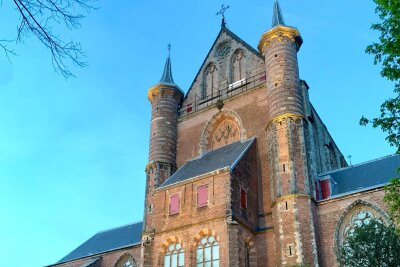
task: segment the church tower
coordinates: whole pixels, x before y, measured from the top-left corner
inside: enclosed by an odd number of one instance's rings
[[[154,188],[156,188],[166,180],[176,169],[176,150],[177,128],[178,107],[184,95],[182,91],[174,82],[172,77],[171,62],[170,55],[168,55],[162,76],[159,82],[148,90],[148,98],[151,104],[152,109],[151,118],[149,160],[146,170],[148,174],[150,169],[154,174]]]
[[[148,91],[148,100],[150,101],[152,110],[151,115],[150,141],[149,154],[149,161],[146,167],[146,185],[143,232],[142,236],[143,242],[142,256],[143,266],[153,266],[151,257],[152,251],[151,243],[154,231],[154,221],[153,217],[154,201],[153,192],[168,178],[176,171],[176,154],[177,128],[178,108],[183,98],[184,94],[180,88],[174,82],[172,76],[170,53],[167,58],[162,76],[159,82],[153,86]],[[170,44],[167,49],[170,51]]]
[[[302,44],[302,37],[296,28],[285,25],[279,4],[276,0],[273,9],[272,27],[262,35],[258,48],[265,58],[267,99],[268,103],[267,112],[268,122],[266,126],[270,183],[271,187],[271,200],[273,212],[273,221],[277,260],[280,266],[304,265],[318,266],[317,244],[315,233],[315,208],[313,197],[311,178],[309,173],[307,153],[309,148],[307,138],[307,122],[305,118],[305,99],[303,99],[303,90],[299,76],[297,54]]]

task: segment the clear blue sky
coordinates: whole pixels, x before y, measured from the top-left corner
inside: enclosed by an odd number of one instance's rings
[[[145,176],[144,169],[147,162],[150,108],[147,98],[147,89],[159,80],[166,57],[168,43],[172,43],[172,59],[174,80],[182,89],[187,90],[220,29],[220,19],[214,15],[222,2],[208,0],[200,1],[99,1],[100,9],[86,18],[81,29],[74,32],[59,30],[64,38],[79,40],[87,52],[88,68],[73,69],[78,78],[66,80],[53,72],[49,52],[32,38],[15,47],[19,55],[11,58],[12,64],[0,53],[0,266],[14,267],[47,265],[57,261],[98,231],[136,221],[142,220]],[[390,95],[392,84],[379,77],[380,66],[374,66],[372,57],[364,53],[365,47],[378,37],[370,28],[371,23],[377,20],[372,0],[302,1],[280,0],[286,23],[298,27],[305,41],[299,54],[300,75],[309,83],[311,100],[344,154],[353,156],[353,164],[394,153],[384,140],[384,135],[377,130],[359,126],[358,121],[362,114],[369,116],[377,115],[379,104]],[[273,1],[257,0],[251,1],[229,0],[224,3],[231,5],[226,15],[229,28],[255,48],[261,34],[270,27]],[[15,38],[17,14],[11,6],[12,1],[3,1],[0,7],[0,38]]]

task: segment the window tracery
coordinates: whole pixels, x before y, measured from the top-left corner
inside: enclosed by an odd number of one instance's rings
[[[171,243],[167,248],[167,250],[164,257],[164,267],[183,267],[184,265],[184,251],[182,246],[181,243]]]
[[[337,249],[339,249],[344,243],[346,239],[354,233],[356,226],[361,226],[366,225],[373,219],[381,220],[382,222],[387,223],[387,217],[384,212],[376,208],[372,205],[362,200],[358,200],[350,206],[348,210],[342,217],[339,222],[336,234],[337,234]]]
[[[232,83],[239,81],[245,78],[244,61],[244,54],[242,50],[239,50],[235,52],[232,58],[232,66],[231,73]]]
[[[196,251],[196,267],[219,267],[219,246],[218,242],[214,236],[210,235],[211,236],[205,236],[201,238]]]
[[[361,209],[354,213],[346,225],[343,232],[343,239],[344,241],[347,237],[352,235],[356,226],[360,227],[364,225],[368,225],[371,220],[371,219],[375,219],[375,215],[371,212],[367,210]]]
[[[205,70],[204,75],[204,89],[202,93],[202,99],[203,99],[210,95],[213,96],[217,94],[218,88],[218,78],[217,73],[218,69],[214,63],[210,63]]]

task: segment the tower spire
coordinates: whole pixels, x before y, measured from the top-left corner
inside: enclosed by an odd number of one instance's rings
[[[169,84],[174,84],[174,82],[172,76],[172,72],[170,54],[171,46],[172,45],[168,44],[168,56],[165,65],[164,70],[162,76],[160,80],[160,83]]]
[[[285,26],[285,25],[282,13],[278,0],[275,0],[273,8],[272,28],[280,25]]]

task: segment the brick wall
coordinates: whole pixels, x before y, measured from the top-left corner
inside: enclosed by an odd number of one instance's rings
[[[340,218],[344,215],[350,206],[360,200],[367,204],[371,204],[375,208],[383,212],[388,210],[383,201],[384,191],[381,187],[380,189],[378,189],[365,192],[357,193],[339,198],[326,200],[318,202],[317,206],[319,234],[320,242],[321,264],[322,267],[333,267],[338,266],[336,258],[337,242],[336,229],[340,226],[339,223]]]

